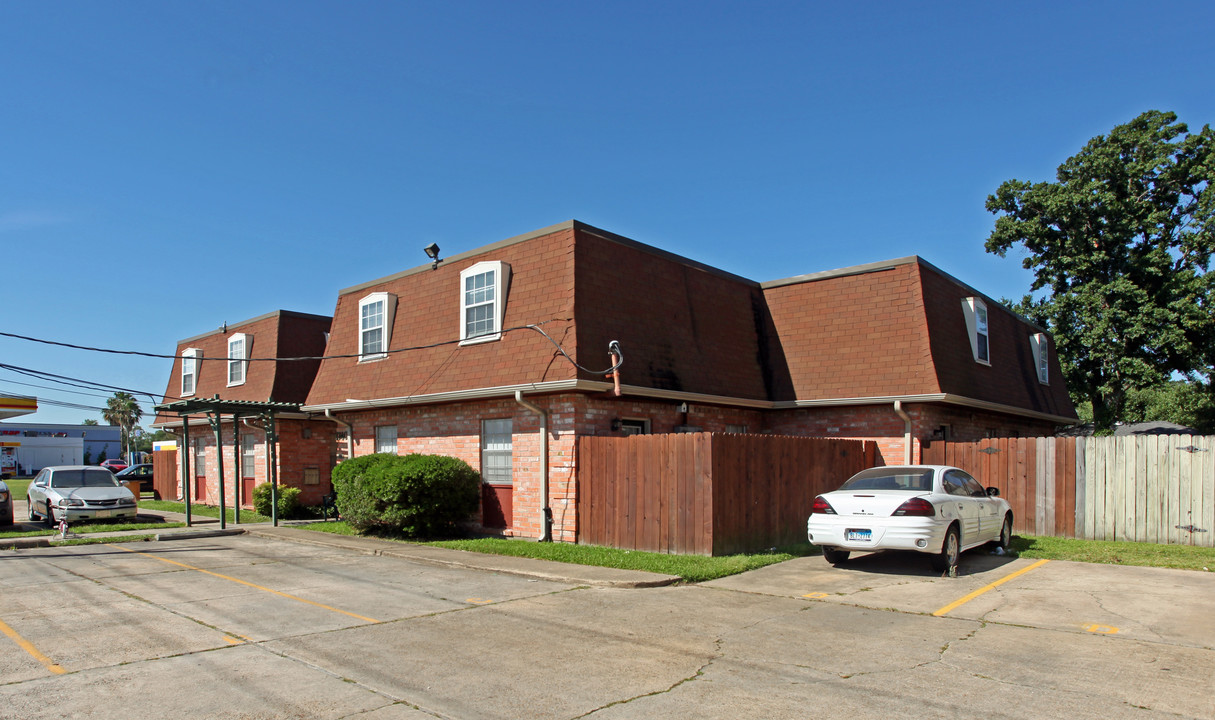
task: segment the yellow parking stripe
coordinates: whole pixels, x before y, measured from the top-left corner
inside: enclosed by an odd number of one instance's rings
[[[42,653],[4,622],[0,620],[0,632],[2,632],[16,643],[19,647],[37,660],[42,664],[51,672],[55,674],[65,674],[67,671]]]
[[[1047,559],[1042,559],[1026,567],[1012,573],[973,592],[941,608],[933,613],[933,616],[941,616],[974,599],[1002,584],[1049,562]]]
[[[237,578],[225,575],[147,553],[134,550],[116,545],[109,546],[134,554],[138,554],[170,564],[209,575],[273,594],[281,597],[293,600],[344,615],[370,623],[380,623],[376,619],[360,615],[286,593],[262,586]]]

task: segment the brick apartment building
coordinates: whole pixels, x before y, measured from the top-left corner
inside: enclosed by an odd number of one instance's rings
[[[708,431],[875,439],[884,462],[918,461],[921,442],[932,439],[970,439],[998,435],[1046,435],[1076,419],[1047,333],[916,256],[761,284],[572,220],[340,291],[320,364],[260,363],[271,378],[289,372],[300,407],[280,434],[280,479],[317,495],[329,489],[329,468],[346,457],[380,451],[437,453],[461,457],[483,473],[483,524],[521,536],[544,537],[549,517],[553,540],[577,540],[577,436]],[[258,335],[252,357],[291,357],[284,346],[262,344],[259,330],[241,325],[179,343],[179,356],[194,348],[220,359],[234,334]],[[216,361],[197,377],[199,395],[280,401],[290,396],[227,386]],[[280,339],[299,332],[316,336],[325,317],[297,326],[297,313],[273,314]],[[612,340],[625,356],[617,378],[605,377]],[[168,394],[180,397],[183,361],[175,363]],[[251,430],[252,457],[265,451]],[[211,439],[199,440],[205,460]]]

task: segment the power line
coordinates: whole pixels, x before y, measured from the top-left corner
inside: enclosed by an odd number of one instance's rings
[[[504,333],[526,330],[535,331],[551,342],[565,359],[577,368],[590,374],[607,375],[617,370],[623,362],[623,355],[619,349],[619,344],[614,341],[611,345],[619,359],[611,368],[603,371],[590,370],[576,363],[559,343],[545,332],[541,326],[557,320],[569,320],[569,318],[554,318],[543,322],[502,329]],[[183,359],[183,356],[136,351],[99,348],[37,338],[10,333],[0,332],[0,336],[73,349],[113,354],[175,360]],[[268,362],[317,361],[336,359],[361,358],[363,353],[335,355],[262,358],[255,357],[241,358],[219,357],[192,357],[192,359],[204,361]],[[383,354],[393,354],[441,347],[461,343],[460,338],[434,343],[387,350]]]

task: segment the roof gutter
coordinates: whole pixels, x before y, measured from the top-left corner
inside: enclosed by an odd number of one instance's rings
[[[524,399],[521,389],[515,391],[515,401],[520,405],[538,416],[539,422],[539,436],[540,444],[539,448],[541,515],[540,520],[542,531],[539,540],[543,542],[552,542],[552,514],[549,499],[549,464],[548,441],[548,414],[546,410]]]

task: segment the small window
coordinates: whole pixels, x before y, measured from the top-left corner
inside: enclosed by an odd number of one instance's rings
[[[201,355],[200,351],[193,348],[185,350],[182,354],[182,372],[181,393],[184,398],[195,394],[197,385],[198,361]]]
[[[641,435],[650,433],[650,421],[647,419],[623,419],[619,421],[619,431],[625,435]]]
[[[393,317],[395,310],[395,296],[388,293],[380,292],[369,295],[360,301],[359,350],[359,362],[384,358],[390,346]]]
[[[460,338],[462,342],[483,342],[501,338],[506,294],[510,279],[510,266],[504,262],[493,261],[477,263],[461,272],[461,315]]]
[[[728,424],[727,423],[726,430],[727,433],[736,434],[744,434],[748,433],[748,425]]]
[[[397,426],[379,426],[375,427],[375,453],[382,453],[397,454]]]
[[[981,298],[971,297],[962,299],[963,311],[974,360],[980,363],[990,365],[990,353],[988,323],[988,311],[985,303]]]
[[[251,343],[251,337],[242,333],[231,336],[228,340],[228,380],[227,385],[230,387],[244,384],[247,372],[249,352]]]
[[[482,420],[481,445],[481,472],[483,480],[488,484],[501,485],[511,485],[513,481],[512,467],[513,463],[513,422],[511,418]]]
[[[1049,341],[1047,337],[1044,333],[1037,333],[1030,336],[1031,349],[1039,381],[1043,384],[1049,384],[1049,377],[1048,373],[1049,363]]]
[[[243,476],[247,478],[255,476],[255,471],[257,436],[247,433],[242,435],[241,444],[242,451],[241,462],[241,469]]]

